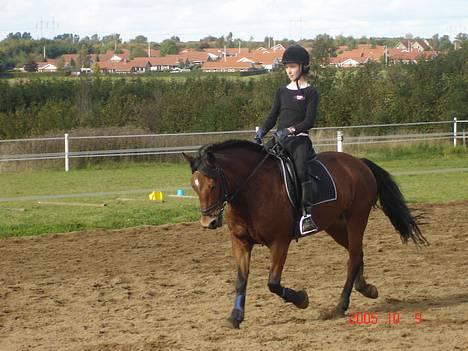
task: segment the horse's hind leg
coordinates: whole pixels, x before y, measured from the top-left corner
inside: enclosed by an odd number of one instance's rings
[[[362,261],[357,275],[355,280],[354,285],[355,290],[359,292],[366,297],[374,299],[378,297],[378,290],[374,285],[366,283],[363,273],[364,266],[364,262]]]
[[[337,306],[332,310],[322,314],[321,318],[325,319],[329,319],[343,316],[349,306],[349,301],[355,279],[359,277],[359,281],[362,282],[359,275],[359,271],[363,265],[362,241],[365,228],[367,224],[368,213],[363,212],[359,214],[350,213],[346,221],[343,217],[329,232],[335,240],[341,245],[348,248],[349,256],[347,271],[347,279],[344,286]]]
[[[364,277],[363,271],[364,267],[364,260],[362,259],[360,267],[357,275],[354,282],[354,286],[355,290],[359,292],[363,295],[369,298],[378,298],[378,292],[377,288],[373,285],[367,283]],[[348,234],[345,220],[343,219],[338,221],[327,230],[327,232],[338,244],[342,246],[348,250]],[[348,265],[351,263],[348,259]],[[362,258],[364,254],[361,252]]]

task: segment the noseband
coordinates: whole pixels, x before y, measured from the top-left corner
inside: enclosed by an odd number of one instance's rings
[[[218,167],[211,167],[203,165],[197,170],[204,175],[215,180],[220,183],[221,188],[220,195],[217,201],[213,204],[206,208],[201,210],[202,215],[207,216],[214,210],[219,209],[221,210],[215,215],[218,216],[222,214],[228,201],[230,201],[234,198],[229,193],[226,178],[222,169]]]

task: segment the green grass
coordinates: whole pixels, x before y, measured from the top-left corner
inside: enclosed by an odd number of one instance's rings
[[[178,188],[185,188],[188,195],[194,195],[189,188],[190,170],[186,164],[146,164],[110,163],[103,166],[72,170],[68,173],[50,170],[0,174],[0,198],[35,197],[28,200],[12,200],[8,202],[0,202],[0,237],[32,235],[100,228],[121,228],[142,225],[154,225],[196,220],[199,215],[198,200],[186,198],[182,199],[169,197]],[[450,168],[468,168],[468,153],[466,148],[434,147],[422,146],[410,148],[374,149],[358,156],[369,158],[394,174],[408,202],[412,203],[443,202],[468,199],[468,172],[436,173],[409,175],[397,175],[403,172],[412,172]],[[69,197],[54,199],[41,199],[37,196],[50,195],[113,192],[128,190],[128,194],[101,195],[81,197]],[[38,200],[45,201],[93,204],[108,204],[104,207],[97,207],[39,204]],[[148,193],[152,190],[164,190],[167,202],[159,203],[148,200]]]

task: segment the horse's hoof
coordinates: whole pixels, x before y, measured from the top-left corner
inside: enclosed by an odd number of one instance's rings
[[[306,309],[309,305],[309,300],[307,292],[304,290],[302,290],[297,292],[297,296],[299,301],[296,303],[295,301],[294,305],[300,309]]]
[[[341,318],[345,316],[345,311],[344,311],[340,308],[337,307],[330,310],[322,311],[320,314],[319,319],[324,320],[329,320]]]
[[[359,292],[364,296],[369,298],[376,299],[378,296],[378,290],[375,286],[371,284],[367,284],[365,287],[357,291]]]
[[[237,319],[230,317],[225,321],[224,327],[225,326],[231,329],[240,329],[240,321],[237,320]]]

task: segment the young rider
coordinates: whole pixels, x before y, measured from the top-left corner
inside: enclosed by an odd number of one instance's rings
[[[319,97],[316,89],[309,84],[307,80],[309,71],[309,54],[304,48],[298,45],[287,47],[283,55],[282,61],[290,81],[288,85],[281,87],[277,90],[272,109],[261,128],[257,131],[255,139],[258,143],[262,143],[262,139],[275,124],[279,120],[277,131],[274,134],[276,139],[280,140],[285,148],[292,156],[295,162],[297,175],[301,183],[303,212],[300,224],[301,234],[316,232],[318,229],[312,218],[313,190],[313,185],[307,174],[307,160],[315,153],[309,135],[309,129],[313,127],[315,120]]]

